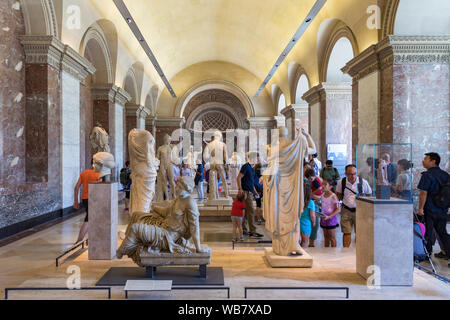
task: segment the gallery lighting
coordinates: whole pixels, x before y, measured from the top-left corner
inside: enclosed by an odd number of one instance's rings
[[[139,29],[131,15],[128,9],[122,0],[113,0],[117,8],[129,26],[134,35],[141,45],[143,49],[149,58],[155,69],[159,75],[173,98],[177,97],[168,80],[162,70],[157,60]]]
[[[261,92],[269,82],[275,73],[278,68],[282,63],[292,49],[304,33],[312,21],[317,15],[325,4],[327,0],[317,0],[305,19],[302,23],[281,54],[269,72],[267,76],[259,88],[254,97],[258,97]]]

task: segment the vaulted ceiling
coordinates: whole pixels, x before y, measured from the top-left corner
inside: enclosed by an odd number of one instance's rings
[[[247,69],[259,78],[264,79],[268,72],[314,4],[316,0],[181,0],[124,0],[124,2],[157,59],[168,79],[189,66],[204,61],[225,61],[239,65]]]

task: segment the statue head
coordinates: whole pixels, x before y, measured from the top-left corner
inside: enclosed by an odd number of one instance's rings
[[[221,131],[215,131],[214,134],[214,141],[222,141],[222,135]]]
[[[195,187],[195,183],[193,177],[186,176],[182,176],[177,180],[177,184],[175,189],[175,193],[177,197],[181,197],[184,198],[190,195],[193,191]]]
[[[153,160],[154,156],[154,148],[155,142],[154,138],[151,133],[146,130],[134,129],[130,131],[128,138],[128,146],[129,150],[130,158],[133,162],[148,162]]]
[[[99,173],[99,178],[110,175],[111,173],[111,169],[115,167],[115,164],[114,157],[112,154],[105,152],[98,152],[100,153],[96,153],[93,157],[93,165],[94,171]]]
[[[164,137],[164,144],[167,145],[171,143],[171,137],[167,134],[165,134]]]
[[[103,152],[108,152],[110,151],[109,144],[109,138],[108,134],[105,129],[100,126],[95,126],[97,127],[94,127],[89,137],[91,144],[94,153]]]

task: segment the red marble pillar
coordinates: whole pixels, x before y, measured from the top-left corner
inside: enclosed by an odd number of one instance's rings
[[[91,86],[92,76],[89,75],[84,82],[80,82],[80,156],[80,165],[81,171],[85,170],[91,167],[92,149],[90,143],[89,136],[93,128],[93,104],[91,92]]]

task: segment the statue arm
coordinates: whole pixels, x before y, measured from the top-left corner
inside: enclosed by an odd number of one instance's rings
[[[317,152],[315,143],[314,142],[311,136],[302,128],[301,131],[302,133],[306,138],[308,146],[308,154],[315,154]]]

